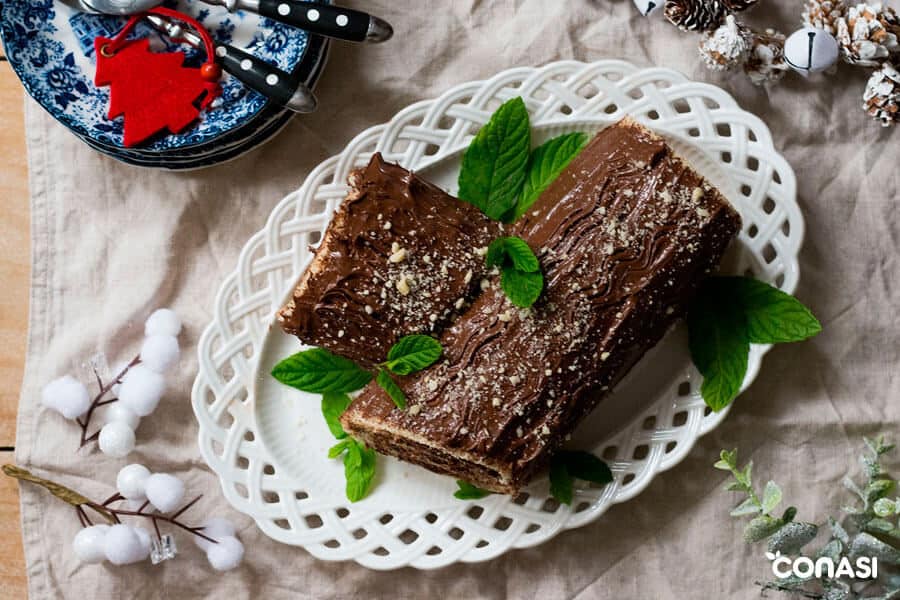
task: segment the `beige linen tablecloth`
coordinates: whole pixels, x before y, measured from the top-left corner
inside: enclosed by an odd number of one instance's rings
[[[79,526],[74,511],[36,487],[22,487],[22,519],[30,590],[33,598],[353,598],[753,598],[760,592],[753,582],[768,578],[768,561],[740,539],[741,524],[727,516],[735,495],[722,491],[725,475],[710,467],[721,447],[736,447],[755,460],[760,478],[770,475],[782,482],[787,500],[800,508],[798,519],[820,521],[845,498],[838,482],[855,463],[863,435],[898,435],[900,377],[898,253],[900,222],[896,209],[900,131],[882,130],[859,110],[866,74],[845,66],[832,78],[806,81],[794,75],[770,90],[756,88],[740,75],[716,75],[698,63],[695,35],[680,33],[662,20],[641,18],[630,1],[473,0],[350,3],[386,16],[397,28],[391,43],[369,47],[336,44],[318,90],[322,106],[316,114],[298,117],[270,144],[228,165],[179,175],[133,168],[93,153],[29,101],[27,108],[34,248],[29,350],[18,421],[17,461],[99,499],[109,493],[124,462],[93,451],[76,454],[77,428],[39,406],[40,387],[100,348],[116,359],[132,356],[141,340],[143,319],[154,307],[171,306],[184,317],[183,360],[160,409],[140,425],[137,450],[127,460],[182,476],[190,491],[206,494],[191,515],[222,514],[237,521],[248,554],[241,569],[225,574],[214,573],[189,539],[179,534],[180,557],[161,566],[82,566],[69,545]],[[767,358],[758,380],[739,401],[723,426],[701,440],[682,464],[658,477],[640,497],[613,508],[595,523],[529,550],[513,551],[487,564],[459,565],[433,572],[374,572],[352,563],[320,563],[303,550],[272,542],[222,499],[216,478],[199,457],[188,393],[196,371],[195,342],[210,318],[214,294],[249,236],[263,226],[270,209],[317,165],[366,127],[384,121],[411,102],[432,97],[458,82],[488,77],[502,69],[563,59],[621,58],[643,65],[667,66],[722,86],[770,125],[777,145],[795,168],[808,231],[798,296],[813,307],[826,329],[811,343],[778,347]],[[752,19],[791,31],[799,21],[800,1],[762,0]]]

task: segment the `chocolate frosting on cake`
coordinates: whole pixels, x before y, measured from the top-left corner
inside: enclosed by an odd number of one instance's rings
[[[366,167],[353,172],[348,180],[352,190],[336,212],[311,263],[297,285],[291,299],[277,316],[284,330],[308,344],[319,346],[367,365],[384,361],[391,346],[402,336],[415,333],[437,333],[469,303],[484,276],[484,253],[491,240],[498,235],[500,224],[491,221],[476,208],[457,199],[402,167],[387,163],[376,153]]]
[[[512,233],[523,238],[539,258],[545,278],[545,291],[531,310],[516,309],[504,295],[496,278],[441,338],[445,358],[434,367],[400,381],[409,401],[408,410],[399,410],[379,387],[370,384],[341,418],[346,430],[381,452],[462,478],[487,489],[511,494],[524,485],[583,418],[685,311],[698,282],[718,263],[731,239],[740,229],[740,217],[717,190],[677,157],[661,138],[628,119],[599,133],[515,225]]]

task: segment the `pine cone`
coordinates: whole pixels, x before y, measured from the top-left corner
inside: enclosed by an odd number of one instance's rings
[[[867,83],[863,98],[863,108],[872,118],[881,122],[882,126],[887,127],[900,122],[900,73],[889,63],[885,62],[880,68],[874,72]]]
[[[834,35],[837,33],[836,21],[845,15],[845,6],[842,0],[807,0],[805,8],[802,15],[804,23],[815,28],[822,29]]]
[[[717,28],[724,18],[727,11],[722,0],[666,0],[665,9],[665,16],[672,23],[684,31],[708,31]]]
[[[786,39],[784,35],[772,29],[768,29],[763,32],[754,32],[748,57],[744,64],[744,70],[754,85],[759,85],[780,80],[789,69],[784,59],[784,44]]]
[[[732,15],[728,15],[724,24],[714,31],[704,34],[699,46],[699,51],[707,67],[714,70],[727,70],[742,64],[746,58],[750,50],[752,42],[752,33],[749,28],[737,22]]]
[[[727,10],[731,12],[741,12],[747,10],[755,5],[759,0],[722,0]]]
[[[878,4],[869,5],[862,3],[849,9],[845,18],[838,19],[836,23],[838,40],[843,58],[847,63],[868,67],[878,67],[893,54],[900,50],[898,39],[900,35],[900,20],[892,8]]]

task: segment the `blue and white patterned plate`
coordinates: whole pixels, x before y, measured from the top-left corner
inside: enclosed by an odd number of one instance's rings
[[[159,136],[138,149],[123,149],[122,144],[122,119],[107,119],[108,88],[97,88],[93,83],[95,68],[93,40],[97,35],[112,36],[124,25],[126,19],[79,12],[60,2],[51,0],[7,0],[2,7],[0,26],[7,57],[28,92],[52,115],[80,137],[115,154],[121,153],[145,157],[160,156],[175,151],[189,151],[193,156],[216,151],[220,141],[256,119],[277,120],[280,111],[269,106],[265,98],[229,77],[223,78],[223,96],[217,106],[205,112],[198,124],[183,134]],[[245,12],[229,13],[223,8],[211,6],[190,0],[165,3],[192,15],[207,27],[217,42],[229,43],[266,59],[283,69],[306,79],[319,67],[325,43],[321,37]],[[136,34],[148,37],[156,48],[163,49],[168,44],[148,26],[141,26]],[[202,61],[198,52],[188,52],[188,60]]]

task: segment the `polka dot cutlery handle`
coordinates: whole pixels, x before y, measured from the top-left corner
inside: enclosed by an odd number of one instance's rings
[[[382,19],[360,11],[317,2],[305,2],[298,0],[258,0],[258,5],[255,9],[259,14],[309,32],[333,38],[356,42],[384,42],[392,36],[393,31],[390,25]]]
[[[314,111],[317,103],[315,97],[304,83],[294,80],[290,74],[253,55],[228,44],[221,44],[216,47],[217,61],[223,69],[248,87],[262,94],[272,101],[293,111],[306,113]]]

